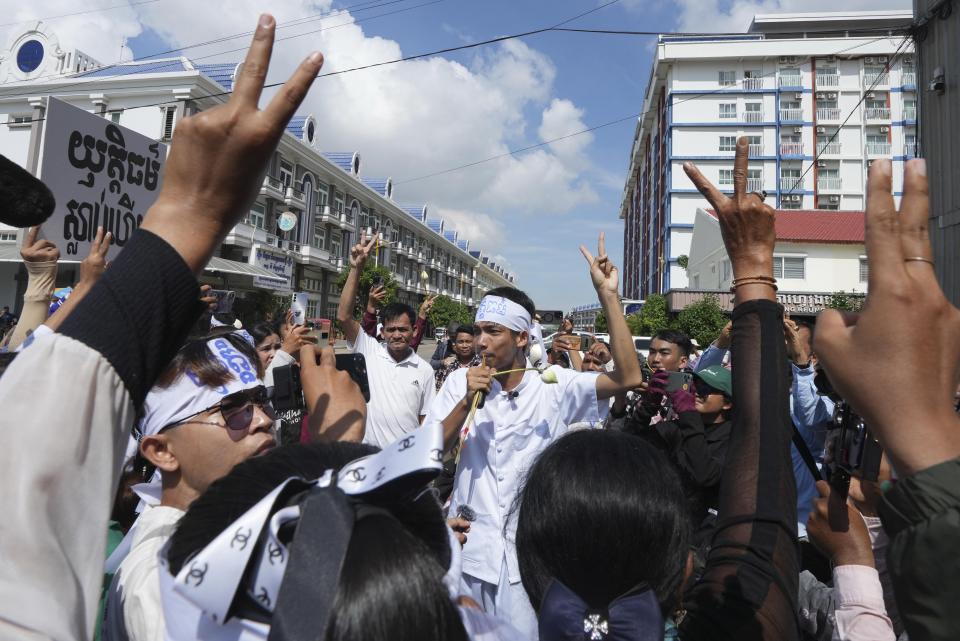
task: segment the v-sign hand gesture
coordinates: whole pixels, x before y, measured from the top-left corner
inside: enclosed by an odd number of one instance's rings
[[[366,239],[366,232],[361,232],[361,236],[359,242],[351,248],[350,265],[354,268],[361,268],[369,257],[371,251],[373,251],[376,245],[378,237],[377,233],[373,234],[370,239]]]
[[[595,258],[584,245],[580,245],[580,250],[590,266],[590,274],[592,282],[598,294],[618,296],[618,271],[607,255],[605,247],[605,234],[601,231],[598,242],[598,254]]]

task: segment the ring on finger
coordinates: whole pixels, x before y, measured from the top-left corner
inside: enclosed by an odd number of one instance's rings
[[[750,194],[755,195],[758,197],[761,202],[764,202],[767,196],[767,192],[765,190],[761,190],[759,191],[753,191],[749,192]]]
[[[914,256],[912,257],[908,257],[904,258],[904,262],[924,262],[929,264],[935,268],[935,264],[933,260],[920,256]]]

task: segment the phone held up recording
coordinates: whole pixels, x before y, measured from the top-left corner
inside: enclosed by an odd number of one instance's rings
[[[298,365],[292,364],[273,369],[274,385],[272,395],[273,408],[281,412],[306,409]],[[364,355],[351,353],[349,354],[337,354],[335,366],[337,370],[346,371],[359,387],[365,401],[370,402],[370,391]]]

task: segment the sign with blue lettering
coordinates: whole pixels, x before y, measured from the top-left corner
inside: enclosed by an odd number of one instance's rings
[[[51,190],[56,200],[56,209],[43,227],[43,236],[55,243],[60,250],[62,261],[81,261],[88,255],[90,244],[100,226],[114,235],[108,257],[112,261],[142,222],[144,215],[156,199],[159,191],[163,166],[167,153],[165,145],[103,117],[95,115],[56,99],[49,98],[44,129],[40,177]]]

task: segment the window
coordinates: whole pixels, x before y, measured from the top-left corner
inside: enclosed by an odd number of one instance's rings
[[[887,134],[872,134],[868,133],[866,136],[866,141],[868,145],[883,145],[888,142],[888,138]]]
[[[774,277],[776,278],[804,280],[805,276],[805,257],[780,257],[774,256]]]
[[[293,179],[293,171],[292,166],[286,163],[281,162],[279,173],[279,179],[283,184],[285,188],[291,186]]]
[[[7,123],[10,128],[17,127],[29,128],[33,121],[31,114],[10,114]]]
[[[802,109],[801,102],[797,101],[782,101],[780,107],[781,111],[798,111]]]
[[[110,119],[114,123],[119,124],[121,115],[123,110],[119,109],[120,110],[115,110],[106,112],[106,117]]]
[[[314,229],[314,232],[312,246],[318,249],[324,249],[325,244],[326,240],[326,230],[324,226],[320,224],[317,224]]]
[[[719,103],[719,119],[736,119],[736,103]]]
[[[719,82],[720,86],[732,86],[736,84],[736,71],[719,71]]]
[[[785,167],[781,167],[781,189],[786,188],[791,188],[801,177],[801,168]]]
[[[801,202],[799,199],[795,200],[791,198],[785,197],[782,200],[779,208],[786,210],[797,210],[801,209]]]
[[[339,232],[335,231],[331,233],[330,247],[330,251],[331,255],[335,258],[341,257],[341,236]]]
[[[17,239],[17,232],[0,232],[0,242],[15,242]]]
[[[729,280],[731,275],[731,265],[729,260],[725,259],[721,261],[721,283],[725,282]]]
[[[817,209],[823,210],[827,210],[838,211],[840,207],[839,199],[834,199],[837,197],[824,197],[822,196],[818,198],[818,204]]]
[[[756,113],[758,114],[762,112],[762,103],[758,102],[751,102],[745,104],[745,113]]]
[[[176,107],[168,107],[162,111],[163,117],[162,140],[166,141],[170,141],[172,138],[175,122]]]
[[[758,146],[762,146],[762,136],[758,135],[750,135],[752,136],[747,136],[748,140],[748,144],[751,146],[757,145]]]
[[[253,203],[247,217],[248,224],[259,229],[265,229],[265,223],[266,215],[264,206],[258,203]]]
[[[867,257],[860,257],[859,262],[859,282],[864,283],[868,281],[869,270],[867,261]]]
[[[337,214],[342,214],[344,211],[344,194],[337,192],[335,195],[335,205],[334,209]]]
[[[306,310],[306,318],[317,318],[319,314],[317,314],[319,302],[315,300],[308,299]]]
[[[328,204],[329,195],[328,191],[329,189],[328,185],[322,183],[318,183],[317,188],[317,204],[321,209]]]
[[[719,141],[719,151],[723,152],[726,151],[735,151],[736,147],[736,136],[720,136]]]
[[[729,169],[720,169],[719,172],[719,185],[733,185],[733,170]]]
[[[823,178],[839,178],[839,170],[836,166],[832,168],[818,168],[818,177]]]

